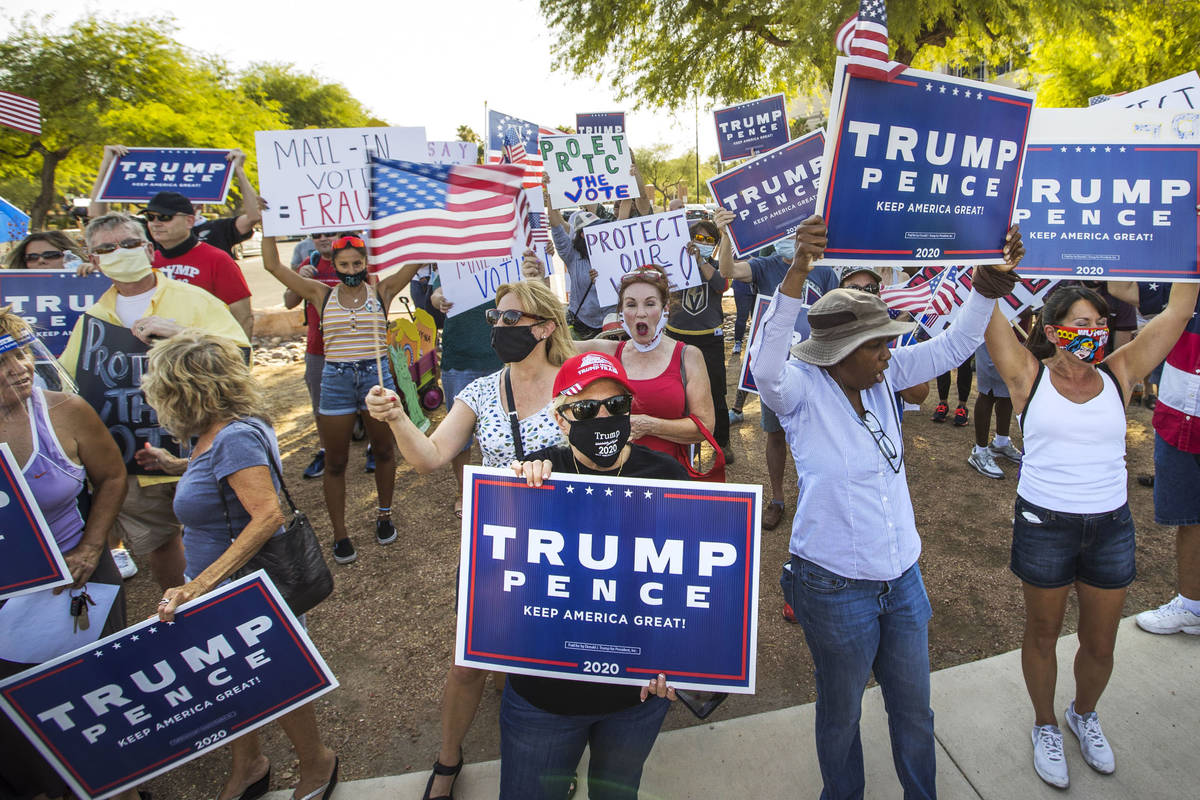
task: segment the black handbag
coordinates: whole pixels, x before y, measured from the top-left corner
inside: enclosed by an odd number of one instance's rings
[[[260,570],[265,571],[293,613],[298,617],[310,610],[331,594],[334,582],[317,537],[306,515],[294,505],[267,441],[262,441],[268,461],[292,512],[283,534],[271,537],[232,577],[239,578]],[[234,539],[227,502],[224,495],[223,486],[219,486],[227,526]],[[260,439],[259,431],[248,425]]]

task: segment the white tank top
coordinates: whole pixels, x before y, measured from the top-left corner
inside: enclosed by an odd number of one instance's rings
[[[1054,511],[1080,514],[1109,512],[1122,507],[1127,500],[1126,445],[1126,416],[1119,388],[1106,369],[1099,369],[1104,389],[1087,403],[1075,403],[1062,396],[1054,386],[1049,373],[1043,365],[1025,409],[1020,418],[1025,451],[1020,470],[1018,494],[1030,503]]]

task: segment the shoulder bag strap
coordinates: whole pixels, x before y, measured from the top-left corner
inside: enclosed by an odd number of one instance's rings
[[[1039,365],[1037,374],[1033,383],[1026,401],[1025,407],[1022,412],[1018,417],[1019,424],[1024,428],[1027,420],[1027,416],[1035,393],[1046,371],[1045,364],[1039,360]]]
[[[299,513],[299,509],[292,499],[288,491],[280,469],[276,462],[269,444],[256,427],[243,420],[235,420],[234,423],[240,423],[248,427],[263,446],[270,467],[293,514]],[[228,512],[226,508],[226,516],[228,522]],[[222,479],[226,484],[228,479]]]
[[[505,368],[502,378],[507,402],[509,406],[509,419],[513,437],[516,460],[524,461],[524,450],[521,436],[519,418],[516,408],[514,394],[511,384],[509,369]]]

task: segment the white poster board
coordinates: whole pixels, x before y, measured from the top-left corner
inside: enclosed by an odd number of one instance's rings
[[[639,266],[658,265],[666,270],[672,292],[700,285],[702,281],[698,265],[687,249],[690,237],[685,210],[679,210],[607,223],[590,225],[583,229],[591,266],[599,273],[596,282],[597,299],[602,307],[617,304],[621,277]]]
[[[549,179],[548,189],[552,208],[562,208],[591,203],[608,202],[639,197],[637,184],[632,175],[632,158],[623,133],[580,135],[541,136],[539,145],[545,171]]]

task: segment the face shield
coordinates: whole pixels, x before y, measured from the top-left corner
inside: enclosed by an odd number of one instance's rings
[[[23,405],[35,387],[42,390],[77,394],[78,390],[74,382],[42,342],[29,332],[17,336],[9,335],[0,336],[0,407],[11,407],[17,404]]]

